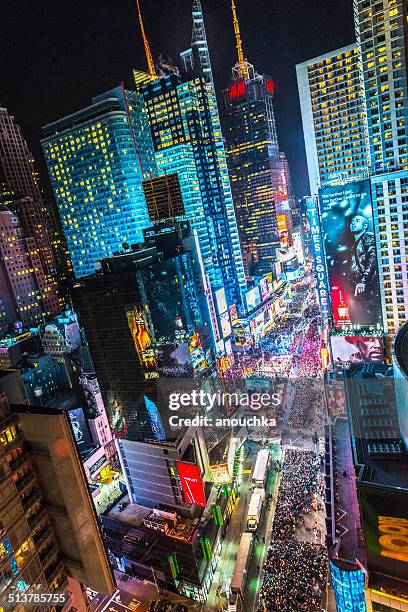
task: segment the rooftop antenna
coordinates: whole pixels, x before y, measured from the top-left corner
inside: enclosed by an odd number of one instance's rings
[[[247,63],[244,56],[242,41],[240,31],[235,2],[235,0],[231,0],[231,6],[233,17],[233,22],[234,30],[236,41],[236,46],[238,57],[238,62],[236,66],[237,72],[240,74],[241,78],[248,79],[249,77],[249,73]]]
[[[138,17],[141,30],[142,37],[145,49],[145,51],[148,67],[148,71],[151,81],[157,79],[157,76],[149,44],[145,31],[141,12],[140,7],[139,0],[136,0],[136,2],[138,13]]]

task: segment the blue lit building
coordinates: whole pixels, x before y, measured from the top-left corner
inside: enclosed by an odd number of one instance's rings
[[[146,103],[159,173],[178,173],[187,218],[198,235],[204,267],[213,289],[225,287],[229,304],[236,303],[241,309],[241,294],[246,287],[243,263],[220,124],[201,9],[197,0],[193,8],[193,35],[192,48],[182,53],[183,75],[173,73],[141,86],[139,90],[143,95]]]
[[[143,229],[151,225],[148,215],[142,188],[142,179],[155,171],[156,167],[144,101],[140,94],[118,87],[92,99],[92,105],[44,127],[42,143],[43,150],[76,277],[93,274],[95,263],[118,252],[125,242],[129,245],[143,241]]]

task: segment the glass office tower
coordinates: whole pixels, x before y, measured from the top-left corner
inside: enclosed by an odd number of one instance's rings
[[[150,225],[142,188],[142,179],[156,171],[150,132],[143,100],[140,94],[118,87],[93,99],[91,106],[44,127],[42,145],[49,173],[76,277],[81,277],[93,273],[95,264],[103,258],[111,256],[125,244],[139,243],[143,240],[142,230]]]

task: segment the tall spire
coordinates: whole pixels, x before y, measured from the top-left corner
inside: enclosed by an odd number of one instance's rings
[[[150,49],[149,43],[146,35],[142,18],[141,10],[140,9],[139,0],[136,0],[136,2],[138,13],[138,17],[141,30],[142,37],[145,49],[146,57],[148,66],[148,70],[151,80],[155,80],[157,77],[152,56]]]
[[[242,42],[237,14],[236,9],[235,0],[231,0],[231,6],[233,18],[234,34],[235,32],[237,54],[238,56],[238,61],[235,67],[235,72],[239,74],[240,77],[245,79],[249,78],[249,72],[247,63],[244,55]]]
[[[206,81],[213,83],[213,78],[209,52],[201,4],[200,0],[193,0],[192,16],[193,20],[192,39],[192,47],[196,47],[198,51],[201,68]]]

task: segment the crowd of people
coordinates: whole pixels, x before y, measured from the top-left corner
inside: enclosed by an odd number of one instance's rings
[[[267,559],[264,568],[265,575],[260,595],[260,611],[265,610],[269,612],[295,612],[302,611],[313,612],[321,610],[322,591],[326,580],[327,564],[325,550],[323,546],[300,541],[293,538],[285,541],[273,541],[269,547]]]
[[[327,573],[327,559],[324,547],[319,544],[313,544],[296,539],[296,528],[303,520],[303,515],[311,511],[311,505],[319,485],[319,459],[313,451],[297,449],[286,449],[272,530],[272,537],[264,567],[264,576],[261,590],[258,611],[272,612],[284,610],[288,612],[302,611],[315,612],[321,610],[321,601]]]
[[[285,453],[284,465],[277,500],[272,535],[273,539],[283,539],[293,536],[299,518],[310,509],[313,494],[317,488],[319,465],[318,459],[313,451],[308,451],[297,449],[287,449]]]

